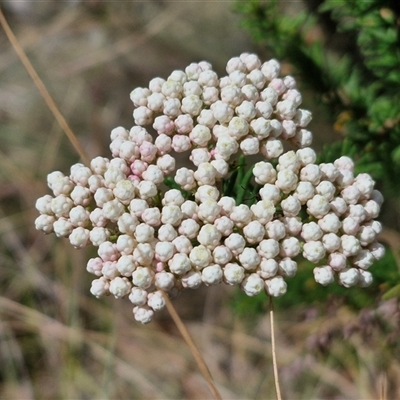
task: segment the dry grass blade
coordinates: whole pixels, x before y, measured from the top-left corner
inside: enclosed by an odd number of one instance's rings
[[[222,399],[220,394],[214,383],[213,379],[207,366],[202,356],[201,355],[187,329],[183,323],[171,302],[167,294],[165,294],[164,297],[166,302],[166,306],[179,331],[188,345],[198,365],[199,369],[203,375],[206,380],[215,399]]]
[[[53,99],[31,63],[9,25],[0,8],[0,22],[11,44],[18,55],[21,61],[37,87],[50,110],[70,141],[72,145],[86,165],[89,165],[89,158],[65,119],[55,103]]]
[[[272,357],[273,363],[274,379],[277,399],[280,400],[282,399],[281,394],[280,387],[278,370],[276,352],[275,336],[274,321],[274,313],[273,300],[271,296],[270,299],[270,310],[269,314],[270,314],[271,335],[271,339]]]

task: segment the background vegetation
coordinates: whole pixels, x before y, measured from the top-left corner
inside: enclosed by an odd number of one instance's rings
[[[386,258],[371,268],[376,280],[370,289],[322,288],[310,279],[310,266],[303,264],[301,273],[289,281],[289,292],[277,302],[278,355],[284,399],[365,399],[383,397],[400,399],[400,345],[398,339],[400,320],[398,302],[400,231],[399,211],[400,179],[400,11],[397,1],[374,0],[281,2],[252,1],[212,2],[186,1],[109,2],[91,1],[1,2],[2,9],[39,73],[90,156],[108,155],[109,131],[117,125],[132,126],[130,91],[137,86],[145,86],[153,76],[166,76],[174,69],[181,69],[193,61],[207,59],[221,75],[228,59],[245,51],[255,51],[264,59],[275,57],[283,61],[284,72],[295,75],[305,96],[305,107],[313,111],[314,119],[311,128],[322,160],[330,160],[341,153],[356,158],[358,170],[372,173],[386,198],[382,218],[385,228],[382,238],[388,249]],[[84,270],[90,252],[72,250],[67,242],[34,231],[35,199],[47,192],[44,179],[51,170],[67,171],[78,159],[3,34],[0,38],[0,398],[8,399],[179,399],[209,399],[208,389],[167,313],[162,314],[150,325],[144,327],[134,322],[129,301],[93,298],[89,292],[91,276]],[[224,399],[262,399],[274,397],[266,296],[248,299],[223,286],[185,293],[174,303],[202,351]]]

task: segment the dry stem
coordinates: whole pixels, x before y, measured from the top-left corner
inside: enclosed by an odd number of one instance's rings
[[[278,371],[277,363],[276,350],[275,339],[274,318],[274,313],[273,300],[271,296],[270,298],[270,314],[271,336],[271,340],[272,354],[273,366],[274,378],[276,393],[277,400],[282,400],[280,388],[279,378]]]
[[[50,110],[70,141],[72,145],[86,165],[89,165],[90,161],[85,151],[72,131],[67,122],[58,108],[43,82],[37,73],[15,35],[9,25],[0,8],[0,23],[4,30],[6,35],[25,68],[37,87]]]
[[[166,302],[166,306],[171,316],[182,336],[188,345],[191,351],[202,374],[207,382],[212,393],[215,399],[222,399],[215,385],[211,374],[204,360],[196,346],[189,332],[186,327],[183,323],[170,300],[168,294],[164,292],[164,297]]]

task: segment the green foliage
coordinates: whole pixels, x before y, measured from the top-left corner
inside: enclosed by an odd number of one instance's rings
[[[331,118],[331,122],[344,137],[341,150],[346,146],[351,148],[351,153],[340,152],[354,157],[360,170],[368,170],[375,178],[383,181],[387,189],[397,197],[400,193],[400,98],[400,48],[399,7],[387,0],[355,0],[347,1],[325,0],[316,12],[306,12],[305,8],[313,2],[304,1],[304,10],[293,16],[288,14],[291,4],[275,1],[252,0],[237,3],[237,9],[243,16],[243,24],[250,32],[256,41],[267,48],[273,56],[288,62],[294,66],[304,86],[312,89],[317,99],[325,104]],[[329,45],[334,34],[316,35],[315,32],[326,31],[323,20],[328,18],[334,25],[337,34],[344,31],[346,43],[334,48]],[[335,149],[339,149],[341,145],[334,145]]]

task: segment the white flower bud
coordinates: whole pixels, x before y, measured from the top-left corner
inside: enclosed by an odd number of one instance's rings
[[[175,274],[182,275],[190,271],[191,267],[191,263],[189,258],[186,254],[178,253],[177,253],[168,261],[168,265],[171,272]]]
[[[317,241],[322,237],[323,233],[321,229],[318,225],[318,224],[314,222],[310,222],[310,223],[303,224],[301,234],[301,236],[306,242],[311,241]]]
[[[356,255],[359,251],[360,251],[361,247],[359,240],[355,237],[350,235],[341,235],[341,252],[347,257]]]
[[[135,306],[133,310],[133,312],[135,320],[143,324],[147,324],[151,322],[153,318],[154,314],[154,312],[149,306],[145,305],[143,306]]]
[[[280,274],[286,277],[294,277],[297,271],[297,263],[289,257],[287,257],[282,259],[279,263],[279,269],[278,269]]]
[[[122,298],[126,296],[130,293],[132,285],[131,284],[127,278],[123,277],[116,277],[110,281],[109,292],[114,295],[115,298]]]
[[[265,235],[265,229],[263,225],[258,221],[253,221],[249,223],[243,228],[243,233],[248,243],[253,244],[254,244],[258,243],[262,241]]]
[[[316,263],[324,257],[326,252],[322,242],[318,241],[310,241],[306,243],[305,243],[303,247],[303,257],[314,263]]]
[[[283,257],[288,257],[293,258],[299,254],[300,250],[300,245],[298,239],[294,237],[288,237],[281,242],[280,255]]]
[[[190,271],[184,275],[181,279],[183,288],[187,288],[196,289],[200,287],[202,283],[202,276],[201,272],[195,271]]]
[[[52,215],[41,214],[40,216],[35,219],[35,228],[45,233],[46,234],[53,232],[53,225],[56,221],[55,217],[51,216]]]
[[[273,297],[277,297],[281,296],[286,293],[287,288],[287,284],[286,283],[281,276],[276,276],[275,278],[269,279],[265,281],[265,289],[268,295],[272,296]]]
[[[73,229],[71,233],[68,238],[72,246],[79,249],[84,247],[88,244],[90,231],[89,230],[82,227],[76,227],[78,228]]]
[[[260,256],[264,257],[268,259],[272,259],[276,257],[279,253],[280,251],[279,247],[279,243],[276,240],[272,239],[265,239],[261,241],[257,247],[257,250],[260,255]]]
[[[243,280],[245,275],[244,272],[244,268],[235,263],[228,263],[228,265],[227,263],[223,269],[224,281],[224,282],[230,285],[236,285],[240,284]]]
[[[240,234],[236,233],[232,233],[226,238],[224,242],[225,246],[229,248],[235,256],[239,255],[243,250],[244,249],[246,244],[245,240]]]
[[[109,282],[106,278],[102,277],[98,278],[100,279],[96,279],[92,281],[90,291],[95,297],[100,298],[101,296],[109,294]]]
[[[162,310],[165,306],[165,300],[164,295],[162,291],[157,291],[148,294],[147,305],[153,309],[154,311],[158,311]]]
[[[355,268],[350,268],[339,272],[339,283],[348,288],[354,286],[358,283],[360,275],[359,270]]]
[[[243,267],[247,270],[255,270],[260,263],[261,259],[261,258],[256,250],[256,249],[249,247],[245,247],[243,251],[238,257],[239,261]]]
[[[222,269],[220,265],[214,264],[216,265],[211,265],[206,267],[201,271],[202,273],[202,280],[207,286],[211,285],[215,285],[219,284],[222,280],[223,273]]]
[[[334,233],[327,233],[329,234],[325,234],[322,238],[322,242],[324,247],[327,252],[331,253],[339,249],[341,244],[341,241],[339,236],[338,236]]]
[[[317,194],[311,199],[307,201],[307,213],[308,213],[317,218],[321,218],[329,212],[330,208],[330,204],[327,199],[323,196]]]
[[[278,262],[273,259],[270,259],[262,258],[258,268],[257,272],[263,279],[267,279],[272,277],[276,275],[279,267]]]
[[[197,237],[198,242],[202,245],[212,250],[213,249],[218,245],[221,239],[221,234],[215,226],[210,224],[206,224],[201,227],[201,228],[199,233]]]
[[[322,284],[320,285],[326,286],[331,283],[334,282],[334,274],[332,268],[329,266],[324,266],[320,267],[315,267],[313,271],[314,274],[314,278],[316,282]]]
[[[257,183],[260,184],[265,185],[263,184],[269,183],[273,184],[275,182],[277,174],[274,168],[271,163],[261,161],[261,162],[256,163],[253,168],[253,174]]]
[[[155,283],[156,287],[164,291],[168,291],[172,289],[174,287],[175,283],[175,279],[173,274],[169,272],[163,271],[155,274]]]
[[[154,274],[149,268],[145,267],[137,267],[133,273],[132,274],[132,283],[136,286],[140,288],[145,289],[149,288],[153,282]]]
[[[246,294],[247,295],[252,297],[257,295],[261,292],[264,287],[264,281],[258,274],[254,273],[248,276],[243,280],[241,284],[241,288]]]

